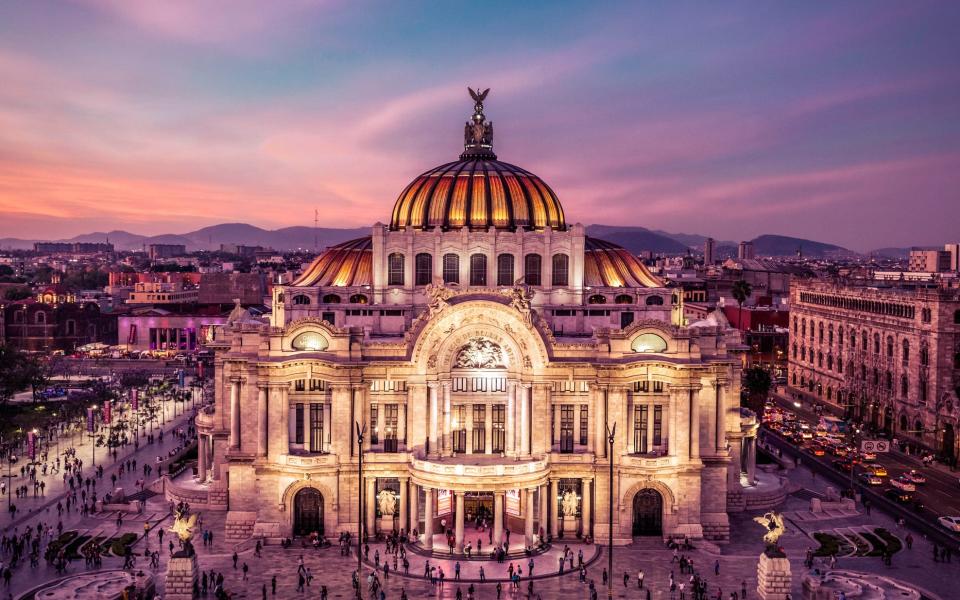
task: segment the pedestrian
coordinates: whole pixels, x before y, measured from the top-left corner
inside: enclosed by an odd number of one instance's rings
[[[720,572],[720,565],[719,560],[716,560],[715,565],[715,576],[719,576]]]
[[[906,545],[908,550],[912,550],[913,540],[912,534],[908,533],[905,538]]]
[[[627,572],[625,571],[623,575],[623,584],[625,588],[628,587],[629,580],[629,576]]]
[[[238,559],[238,555],[236,551],[232,554],[232,558],[233,568],[237,570]]]
[[[747,585],[745,579],[743,579],[741,583],[741,600],[746,600],[747,596]]]
[[[640,569],[637,575],[638,589],[643,589],[645,574],[643,570],[644,569]]]
[[[272,595],[276,595],[276,590],[277,580],[276,575],[273,575],[271,579],[271,593]]]
[[[245,581],[248,579],[248,567],[247,563],[243,563],[242,568],[243,575],[242,580]]]

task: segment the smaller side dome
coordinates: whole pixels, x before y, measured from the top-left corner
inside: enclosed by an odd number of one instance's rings
[[[585,245],[585,258],[584,281],[586,286],[595,287],[658,288],[665,287],[664,283],[650,272],[644,264],[634,255],[624,248],[613,243],[595,238],[587,237]]]
[[[319,255],[292,285],[294,287],[316,286],[327,287],[344,287],[368,285],[372,284],[372,239],[369,235],[329,247]]]

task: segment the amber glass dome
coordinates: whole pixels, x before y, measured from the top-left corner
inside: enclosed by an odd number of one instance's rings
[[[442,165],[424,173],[413,180],[400,195],[394,206],[390,229],[430,229],[434,228],[457,229],[465,227],[483,229],[491,226],[500,229],[566,229],[564,214],[558,198],[551,188],[539,177],[519,167],[497,160],[493,157],[461,160]]]

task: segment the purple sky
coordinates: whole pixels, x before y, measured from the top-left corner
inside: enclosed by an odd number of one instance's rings
[[[773,232],[836,243],[858,250],[960,241],[960,2],[728,3],[449,3],[231,0],[143,2],[121,0],[58,2],[32,1],[0,4],[0,237],[53,238],[97,230],[124,229],[144,234],[184,232],[219,222],[245,222],[269,228],[312,223],[315,206],[325,227],[356,226],[387,220],[396,195],[417,174],[459,155],[463,123],[472,110],[465,86],[492,87],[486,112],[496,125],[495,148],[500,158],[538,173],[556,190],[571,222],[635,225],[737,240]]]

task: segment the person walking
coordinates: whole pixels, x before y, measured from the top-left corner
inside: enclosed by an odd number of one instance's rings
[[[719,560],[716,560],[715,562],[715,566],[714,570],[715,572],[715,576],[719,576],[720,572],[720,565]]]

